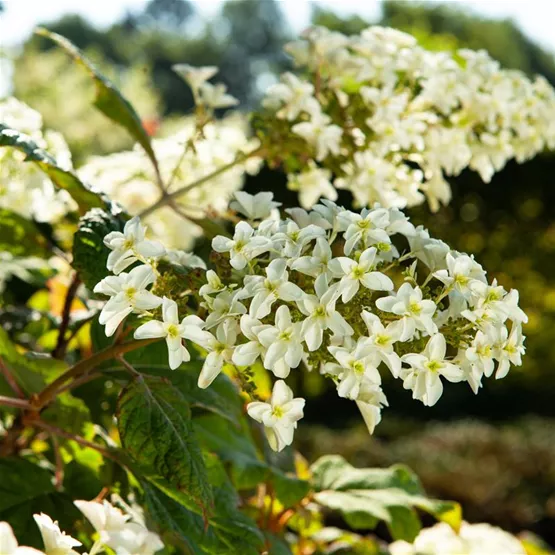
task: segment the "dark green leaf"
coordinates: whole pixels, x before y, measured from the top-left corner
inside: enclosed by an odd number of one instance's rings
[[[46,240],[33,222],[9,210],[0,208],[0,251],[8,252],[15,256],[36,256],[46,258],[51,254]]]
[[[123,447],[148,475],[161,477],[179,491],[191,497],[196,503],[205,508],[212,504],[212,494],[202,454],[193,431],[190,407],[183,395],[167,380],[154,377],[139,377],[131,382],[122,392],[118,401],[117,417],[119,431]]]
[[[40,169],[48,175],[56,187],[67,190],[79,207],[80,212],[83,214],[89,209],[93,207],[103,207],[105,203],[99,192],[95,191],[89,186],[83,183],[74,172],[62,168],[57,164],[56,160],[40,147],[28,136],[16,130],[10,128],[0,123],[0,147],[12,147],[22,152],[26,155],[25,161],[32,162],[36,164]]]
[[[125,223],[125,215],[121,213],[114,213],[94,207],[80,219],[78,229],[74,237],[73,246],[73,266],[78,272],[81,280],[91,292],[95,285],[110,273],[106,267],[108,257],[110,250],[104,243],[104,236],[113,231],[122,231]]]
[[[97,69],[86,57],[83,52],[63,36],[40,27],[35,33],[50,39],[63,49],[79,64],[85,68],[93,80],[96,88],[95,107],[111,120],[125,128],[128,132],[143,148],[154,166],[157,173],[159,173],[157,160],[148,134],[143,126],[139,117],[132,105],[119,91],[112,82],[100,73]]]

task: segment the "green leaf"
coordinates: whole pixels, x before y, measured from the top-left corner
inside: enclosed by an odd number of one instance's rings
[[[208,482],[206,469],[201,451],[193,431],[190,407],[183,395],[167,380],[154,377],[139,377],[128,384],[121,393],[117,406],[118,427],[123,447],[149,476],[160,476],[180,492],[190,496],[203,510],[213,503],[211,487]]]
[[[355,529],[373,529],[380,520],[386,523],[393,538],[413,541],[421,528],[420,520],[415,509],[419,508],[448,523],[456,529],[460,524],[460,509],[456,503],[435,501],[428,499],[416,475],[406,467],[399,465],[384,469],[358,469],[351,466],[341,456],[332,455],[320,458],[312,467],[312,485],[315,490],[314,499],[318,504],[331,510],[340,512],[349,526]]]
[[[34,163],[44,172],[48,175],[56,187],[67,190],[79,207],[79,211],[83,214],[89,209],[93,207],[102,207],[106,204],[102,198],[101,194],[82,182],[73,171],[62,169],[53,157],[37,145],[32,138],[18,131],[8,127],[0,123],[0,147],[12,147],[20,151],[26,155],[25,161]]]
[[[207,462],[210,482],[214,485],[214,496],[215,502],[212,514],[207,516],[205,521],[197,511],[179,502],[178,498],[171,496],[150,483],[143,483],[146,508],[151,517],[166,534],[167,540],[180,547],[188,553],[218,555],[224,553],[259,554],[263,538],[254,521],[238,510],[239,498],[232,486],[220,462],[214,457],[208,457]]]
[[[34,32],[51,40],[66,51],[77,63],[85,68],[93,80],[96,88],[95,107],[112,121],[125,128],[132,137],[142,146],[152,163],[158,175],[159,174],[158,163],[148,134],[142,124],[139,116],[131,104],[119,91],[112,82],[100,73],[94,65],[89,61],[81,50],[64,37],[56,33],[51,32],[44,28],[39,28]]]
[[[194,426],[197,436],[203,447],[217,454],[222,461],[230,463],[232,481],[238,489],[249,489],[266,480],[270,472],[268,465],[264,462],[258,454],[248,428],[244,419],[238,420],[236,425],[215,415],[204,415],[194,419]]]
[[[279,469],[271,466],[271,473],[270,482],[274,489],[277,498],[284,507],[291,507],[295,505],[305,497],[310,490],[310,484],[306,481],[298,478],[291,473],[286,473]]]
[[[0,251],[8,252],[15,256],[34,256],[46,258],[51,254],[46,240],[33,222],[9,210],[0,208]]]
[[[125,223],[125,215],[117,210],[111,212],[97,208],[93,208],[80,219],[78,229],[74,237],[73,246],[73,265],[82,281],[91,292],[97,283],[110,274],[106,267],[108,257],[110,250],[104,243],[104,236],[113,231],[122,231]]]

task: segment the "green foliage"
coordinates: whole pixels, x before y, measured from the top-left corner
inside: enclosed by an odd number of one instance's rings
[[[15,256],[36,256],[46,258],[50,253],[46,239],[40,232],[34,223],[11,211],[6,209],[0,208],[0,251],[8,252]]]
[[[393,538],[413,541],[422,527],[415,509],[422,509],[440,520],[447,522],[457,529],[461,521],[461,509],[456,503],[431,501],[425,497],[425,493],[416,475],[406,467],[398,465],[385,469],[358,469],[353,467],[339,455],[329,455],[318,460],[311,467],[313,474],[312,484],[315,490],[314,499],[317,503],[328,509],[340,512],[349,526],[355,529],[373,529],[379,521],[385,521]]]
[[[171,486],[188,496],[207,511],[213,501],[211,489],[208,481],[202,454],[193,431],[190,407],[179,391],[163,378],[147,377],[139,376],[127,385],[119,397],[117,413],[119,431],[123,447],[147,474],[164,478]]]
[[[98,282],[108,275],[106,264],[110,251],[104,244],[103,240],[106,234],[112,231],[122,231],[124,224],[123,214],[115,209],[110,212],[96,208],[86,213],[80,220],[78,228],[73,240],[73,266],[78,271],[80,279],[91,291]]]
[[[40,35],[49,38],[66,51],[73,59],[87,70],[94,82],[96,89],[95,107],[111,120],[125,128],[134,139],[142,146],[158,173],[158,164],[148,134],[144,128],[140,119],[132,105],[108,79],[102,75],[77,47],[64,37],[40,27],[36,32]]]
[[[47,152],[42,149],[28,136],[16,130],[12,129],[0,123],[0,147],[11,147],[16,149],[25,154],[25,161],[32,162],[48,175],[56,187],[67,190],[78,205],[81,213],[83,214],[89,209],[93,207],[100,207],[104,206],[104,202],[98,193],[79,179],[76,174],[71,171],[61,168],[54,159]]]

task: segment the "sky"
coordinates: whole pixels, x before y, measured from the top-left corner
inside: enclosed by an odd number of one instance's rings
[[[37,24],[55,20],[67,13],[80,13],[98,26],[107,26],[116,21],[127,11],[140,10],[148,0],[4,0],[5,12],[0,15],[0,48],[14,47],[23,42]],[[553,24],[555,20],[555,0],[444,0],[445,2],[464,6],[479,14],[497,18],[513,18],[522,30],[543,46],[555,52],[555,32]],[[379,16],[379,0],[321,0],[318,4],[332,9],[342,15],[357,13],[371,21]],[[313,0],[278,0],[292,27],[297,31],[304,29],[309,22]],[[217,11],[222,4],[222,0],[195,0],[198,11],[208,18]],[[7,67],[0,64],[0,96],[9,79],[9,71]]]

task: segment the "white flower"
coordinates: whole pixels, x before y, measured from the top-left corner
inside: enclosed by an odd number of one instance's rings
[[[267,238],[260,236],[254,236],[254,229],[246,222],[239,222],[236,227],[233,239],[221,236],[215,237],[212,242],[212,248],[217,252],[221,253],[226,252],[230,252],[230,263],[234,269],[241,270],[255,257],[271,248],[272,244]]]
[[[292,73],[288,72],[281,75],[281,83],[270,86],[263,104],[264,106],[270,108],[276,105],[279,109],[277,113],[277,117],[293,121],[303,112],[315,115],[320,112],[320,107],[317,100],[313,97],[314,88],[310,83],[301,80]]]
[[[311,122],[302,122],[297,124],[292,127],[292,131],[305,139],[316,151],[315,159],[318,161],[324,160],[329,154],[339,155],[341,146],[341,140],[343,132],[342,128],[337,125],[328,123],[332,120],[327,116],[320,115],[312,118]]]
[[[44,555],[42,552],[30,547],[19,546],[16,538],[10,525],[6,522],[0,522],[0,553],[3,555]]]
[[[226,288],[224,284],[221,281],[220,277],[212,270],[207,270],[206,275],[207,283],[200,287],[199,294],[203,296],[224,291]]]
[[[437,327],[432,318],[437,308],[435,303],[431,300],[423,299],[422,290],[418,287],[413,288],[409,283],[404,283],[395,294],[385,297],[376,300],[376,306],[381,310],[395,314],[402,317],[401,321],[403,326],[400,341],[407,341],[412,339],[416,330],[425,331],[428,335],[432,335],[437,332]]]
[[[316,244],[310,256],[302,256],[293,261],[290,268],[309,276],[316,277],[323,274],[330,278],[333,276],[329,270],[329,263],[332,258],[332,253],[331,248],[325,237],[318,237],[316,240]]]
[[[369,290],[388,291],[393,290],[394,286],[390,278],[381,272],[373,271],[377,252],[376,248],[372,247],[362,252],[357,262],[351,258],[341,257],[332,259],[329,264],[329,268],[333,275],[341,278],[338,287],[338,294],[340,292],[343,303],[349,302],[357,293],[361,284]]]
[[[280,451],[292,444],[294,432],[297,426],[297,421],[303,417],[303,409],[305,404],[305,400],[301,398],[293,398],[293,392],[282,380],[278,380],[274,385],[271,398],[269,403],[259,402],[252,402],[247,405],[247,412],[253,419],[263,424],[267,438],[271,448],[276,451]]]
[[[199,102],[205,105],[212,109],[226,108],[237,105],[239,102],[236,98],[226,92],[228,88],[223,84],[219,83],[214,85],[205,81],[199,88]]]
[[[432,274],[449,288],[460,293],[463,297],[467,298],[471,295],[470,282],[476,280],[487,284],[485,274],[482,268],[472,257],[465,255],[453,256],[450,252],[446,256],[447,269],[438,271]]]
[[[450,250],[449,246],[442,241],[430,237],[428,230],[419,225],[415,230],[414,234],[408,237],[411,252],[428,267],[432,271],[443,269],[446,267],[446,257]]]
[[[110,296],[110,300],[105,304],[100,314],[99,320],[100,324],[105,325],[105,333],[109,337],[113,334],[119,325],[130,313],[150,310],[157,307],[162,303],[162,299],[147,291],[146,287],[155,281],[155,275],[153,269],[147,265],[142,265],[133,269],[128,273],[123,272],[116,276],[109,276],[105,278],[95,286],[94,292]]]
[[[272,261],[266,269],[266,278],[259,276],[246,276],[244,281],[245,287],[245,291],[241,297],[253,297],[249,311],[251,316],[258,319],[263,318],[270,313],[274,302],[279,299],[287,302],[300,301],[305,293],[295,284],[288,281],[289,274],[286,270],[287,264],[287,259],[280,258]]]
[[[301,229],[298,224],[291,220],[288,220],[278,233],[275,234],[274,238],[275,242],[283,243],[282,255],[289,258],[295,258],[300,256],[305,245],[316,238],[325,236],[325,230],[313,224],[307,226]]]
[[[198,316],[191,315],[184,317],[180,324],[178,316],[178,308],[176,302],[165,297],[163,297],[162,310],[163,321],[152,320],[142,325],[135,331],[134,335],[135,339],[160,338],[165,338],[167,344],[169,356],[169,365],[172,370],[178,368],[182,363],[190,360],[190,355],[186,348],[182,342],[182,338],[185,338],[187,326],[203,327],[204,323]]]
[[[58,523],[53,521],[48,515],[43,513],[32,515],[39,529],[43,540],[45,555],[79,555],[72,547],[82,546],[81,542],[67,535],[60,530]],[[1,554],[6,552],[0,550]]]
[[[203,389],[207,388],[220,373],[225,363],[232,361],[232,356],[237,337],[236,323],[232,320],[227,320],[216,329],[216,337],[211,333],[194,326],[187,326],[184,332],[184,336],[188,339],[199,345],[208,352],[198,379],[198,386]]]
[[[520,366],[522,362],[521,356],[525,353],[524,340],[522,333],[522,329],[520,324],[513,324],[509,335],[507,329],[504,325],[501,329],[499,340],[496,344],[494,353],[495,357],[498,361],[498,365],[495,376],[497,380],[505,377],[510,369],[510,365]]]
[[[215,66],[200,66],[196,67],[188,64],[176,64],[172,66],[173,70],[187,82],[193,91],[198,91],[201,85],[205,83],[218,72],[218,68]]]
[[[410,353],[402,356],[402,361],[410,365],[410,369],[402,368],[400,375],[404,382],[404,388],[413,390],[413,398],[421,400],[426,406],[433,406],[439,399],[443,391],[440,375],[453,382],[461,381],[464,377],[459,366],[445,360],[446,350],[446,343],[445,338],[440,332],[430,338],[424,350],[421,354]]]
[[[242,334],[250,341],[236,346],[232,356],[232,362],[239,366],[249,366],[253,364],[259,356],[263,357],[266,351],[266,347],[260,342],[259,333],[271,326],[265,325],[255,318],[246,314],[241,317],[240,325]]]
[[[360,411],[366,425],[369,433],[373,434],[375,428],[381,420],[381,410],[383,406],[388,406],[387,400],[380,386],[376,383],[370,380],[364,379],[360,385],[358,396],[356,403]]]
[[[299,197],[300,205],[304,208],[311,208],[322,196],[335,201],[338,196],[337,192],[331,182],[331,171],[317,167],[312,163],[309,170],[299,174],[288,174],[288,189],[295,191],[299,191]]]
[[[290,369],[298,366],[301,360],[303,353],[301,330],[301,323],[292,323],[289,309],[286,305],[282,305],[277,309],[275,317],[275,325],[267,328],[259,333],[259,341],[267,350],[265,354],[263,363],[265,368],[272,371],[276,377],[285,378],[289,375]]]
[[[198,268],[206,270],[206,263],[198,256],[191,252],[187,252],[182,250],[173,249],[166,251],[166,257],[171,263],[180,265],[186,268],[191,268],[195,269]]]
[[[247,312],[246,307],[238,300],[246,294],[240,290],[233,292],[227,290],[218,294],[215,298],[205,297],[206,303],[210,310],[210,314],[206,319],[206,328],[211,329],[216,326],[220,327],[228,321],[234,321]]]
[[[365,209],[359,214],[348,211],[340,212],[337,217],[341,230],[345,231],[344,235],[345,243],[344,252],[348,256],[357,245],[361,241],[366,248],[372,244],[387,243],[391,243],[388,233],[384,230],[389,224],[389,213],[387,209],[379,208],[378,209],[370,210]]]
[[[362,317],[369,331],[369,338],[365,340],[371,346],[373,354],[388,366],[393,376],[398,378],[401,367],[401,359],[394,350],[394,343],[400,340],[402,332],[402,325],[399,321],[393,322],[385,326],[377,316],[363,309]]]
[[[355,400],[358,398],[362,381],[367,380],[377,385],[381,384],[381,377],[376,366],[380,361],[370,356],[372,354],[372,350],[363,338],[360,338],[352,349],[341,347],[329,346],[328,350],[334,357],[338,361],[339,365],[331,364],[327,364],[324,371],[337,375],[339,382],[337,388],[338,396]]]
[[[299,306],[300,311],[307,317],[302,323],[301,334],[310,352],[319,348],[322,343],[324,331],[330,329],[337,337],[351,336],[354,332],[353,328],[349,325],[341,314],[336,308],[336,302],[339,295],[336,287],[329,287],[327,280],[325,275],[321,275],[314,283],[315,295],[305,295]]]
[[[262,220],[269,217],[272,213],[273,210],[281,206],[281,203],[273,201],[273,193],[269,192],[260,192],[255,195],[252,195],[243,191],[238,191],[234,193],[234,199],[230,203],[230,208],[243,214],[250,220]]]
[[[104,237],[104,244],[113,251],[108,255],[107,265],[107,269],[117,275],[138,260],[145,262],[150,259],[155,259],[165,255],[165,250],[162,244],[156,241],[145,240],[145,229],[142,225],[140,220],[137,216],[125,223],[123,232],[111,232]]]
[[[475,368],[489,378],[492,374],[494,369],[494,359],[493,361],[495,340],[494,335],[494,330],[490,328],[486,333],[479,331],[477,332],[471,345],[466,351],[466,357]]]

